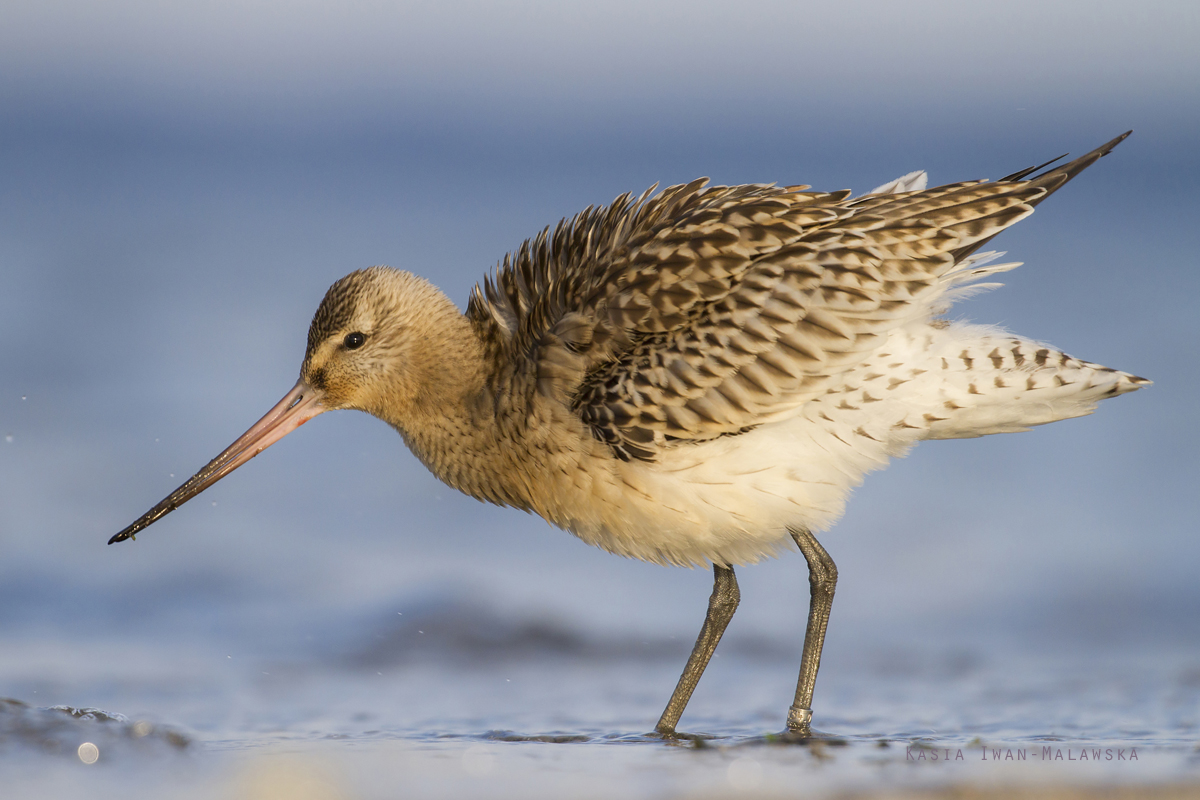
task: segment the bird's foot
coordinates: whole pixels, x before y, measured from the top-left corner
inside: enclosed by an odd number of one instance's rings
[[[789,710],[787,721],[787,729],[779,734],[769,734],[763,738],[769,743],[807,746],[816,744],[832,746],[843,746],[847,744],[847,740],[832,734],[816,731],[811,728],[812,712],[810,708],[800,707],[793,705]]]
[[[812,713],[811,708],[798,706],[794,704],[789,709],[787,720],[787,725],[788,731],[806,735],[809,730],[812,717]]]
[[[645,738],[660,740],[669,743],[681,744],[686,743],[696,747],[702,747],[710,740],[718,738],[712,735],[681,732],[674,729],[667,729],[657,728],[652,732],[645,734]]]
[[[824,746],[839,747],[848,745],[848,740],[837,735],[808,728],[797,730],[791,728],[776,734],[768,734],[763,737],[763,742],[769,744],[810,746]]]

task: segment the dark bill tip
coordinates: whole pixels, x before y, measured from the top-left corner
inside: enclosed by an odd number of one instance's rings
[[[108,545],[132,538],[139,532],[182,505],[312,418],[327,410],[320,402],[322,393],[300,380],[286,396],[229,447],[183,484],[130,525],[109,539]]]

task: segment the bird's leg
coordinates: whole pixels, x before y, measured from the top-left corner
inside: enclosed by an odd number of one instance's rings
[[[714,586],[704,624],[677,685],[655,729],[660,734],[671,735],[675,733],[676,725],[712,655],[739,603],[740,595],[733,568],[713,564]]]
[[[808,735],[812,716],[811,703],[837,580],[837,567],[826,551],[807,529],[792,529],[791,533],[805,557],[809,567],[810,597],[810,608],[795,699],[788,713],[787,724],[789,731]]]

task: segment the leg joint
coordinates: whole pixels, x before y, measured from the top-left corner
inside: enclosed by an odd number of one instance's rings
[[[799,548],[805,557],[810,571],[810,583],[814,588],[818,587],[827,588],[831,592],[836,585],[838,575],[836,566],[833,560],[808,529],[800,528],[790,531]]]
[[[732,613],[740,603],[740,591],[732,568],[714,564],[714,586],[709,603],[710,609],[725,611]]]
[[[832,594],[836,587],[838,576],[837,569],[831,558],[826,555],[825,559],[822,559],[815,564],[810,563],[810,585],[813,590],[822,590]]]

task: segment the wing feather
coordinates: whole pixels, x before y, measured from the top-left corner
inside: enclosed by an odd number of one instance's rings
[[[636,197],[626,193],[607,207],[591,208],[526,242],[473,291],[468,313],[496,366],[497,397],[525,397],[531,409],[539,399],[567,406],[622,459],[653,459],[662,448],[729,435],[791,415],[875,347],[892,328],[941,311],[950,297],[970,290],[963,285],[1013,265],[975,270],[984,260],[969,254],[998,233],[1031,213],[1036,204],[1114,146],[1119,138],[1077,160],[1027,180],[971,181],[915,191],[902,190],[924,184],[904,179],[885,185],[891,192],[851,198],[849,192],[816,193],[803,186],[781,187],[758,185],[707,188],[705,179]]]

